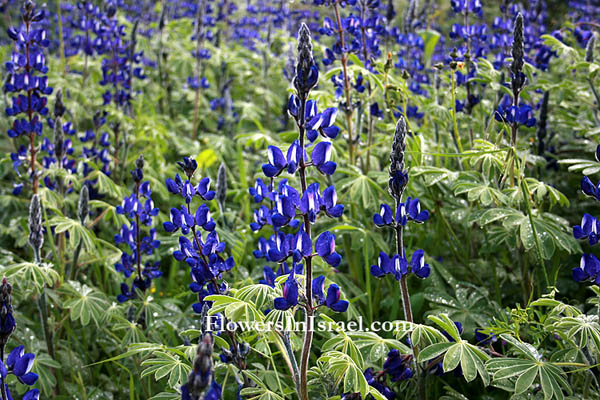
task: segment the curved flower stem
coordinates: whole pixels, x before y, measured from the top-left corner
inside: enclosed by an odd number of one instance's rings
[[[314,311],[312,303],[312,256],[304,257],[305,263],[305,285],[306,303],[306,328],[301,356],[300,375],[300,391],[299,396],[301,400],[309,400],[307,384],[307,372],[313,336],[312,323],[314,316]],[[306,164],[304,158],[305,128],[305,116],[306,98],[300,98],[301,104],[298,121],[299,135],[299,141],[302,154],[301,155],[299,165],[299,171],[302,193],[306,192],[307,188],[306,173]],[[303,214],[304,228],[308,236],[312,241],[311,232],[311,225],[308,214]]]
[[[348,151],[351,165],[354,165],[355,158],[354,151],[352,122],[352,110],[350,81],[349,80],[347,65],[348,60],[347,55],[344,51],[345,45],[344,35],[342,27],[338,4],[337,0],[333,2],[341,49],[341,60],[344,77],[344,89],[346,100],[346,106],[344,111],[346,116],[348,135],[347,142],[348,140]]]

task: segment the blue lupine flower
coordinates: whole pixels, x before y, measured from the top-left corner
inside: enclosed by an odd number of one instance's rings
[[[257,178],[256,182],[254,187],[248,189],[251,196],[253,196],[254,200],[256,203],[260,203],[265,197],[268,197],[269,191],[269,190],[264,182],[259,178]]]
[[[262,169],[266,176],[272,178],[278,176],[288,165],[287,161],[282,152],[278,147],[274,146],[268,146],[268,154],[269,164],[263,164]]]
[[[34,385],[39,376],[31,371],[35,359],[35,355],[31,353],[24,353],[24,346],[18,346],[11,351],[7,357],[6,366],[17,378],[22,383],[29,386]]]
[[[379,214],[374,214],[373,221],[376,225],[380,227],[390,225],[392,225],[394,221],[394,215],[392,210],[390,206],[386,204],[381,204]]]
[[[335,172],[337,165],[336,163],[330,160],[332,145],[330,142],[319,142],[313,150],[312,155],[312,161],[315,166],[322,174],[327,175],[331,175]]]
[[[332,107],[327,109],[321,113],[316,113],[316,102],[313,102],[314,108],[310,108],[307,103],[307,112],[313,109],[314,114],[309,116],[311,117],[306,124],[306,136],[311,142],[315,141],[319,134],[326,138],[335,139],[340,132],[340,128],[334,125],[336,116],[338,111],[336,107]]]
[[[336,236],[329,231],[325,231],[318,237],[315,243],[315,249],[317,254],[332,267],[337,267],[341,261],[341,256],[335,252],[335,242]]]
[[[402,225],[406,225],[408,220],[418,223],[423,223],[429,218],[429,214],[427,210],[421,211],[419,198],[411,199],[409,196],[405,202],[399,204],[396,213],[396,222]]]
[[[159,209],[155,208],[151,196],[152,192],[148,181],[142,183],[144,159],[141,155],[136,162],[135,167],[132,171],[132,176],[135,182],[135,188],[133,193],[123,199],[122,204],[116,207],[117,214],[125,215],[130,220],[129,224],[123,224],[118,234],[114,238],[116,244],[127,244],[131,250],[131,254],[125,251],[122,252],[121,261],[115,264],[115,269],[123,274],[128,279],[137,268],[137,273],[130,290],[127,283],[121,283],[121,293],[116,298],[121,302],[136,298],[136,288],[143,292],[151,287],[152,280],[161,276],[162,274],[158,267],[159,263],[145,263],[142,269],[142,254],[151,255],[160,245],[160,241],[156,239],[156,228],[151,228],[146,235],[142,236],[141,225],[152,226],[154,217],[158,215]],[[143,205],[140,198],[145,198]]]
[[[414,375],[410,367],[412,355],[402,355],[398,349],[393,349],[388,352],[387,357],[384,363],[383,367],[386,373],[390,375],[392,382],[396,382],[409,379]]]
[[[598,233],[600,230],[600,222],[596,218],[589,214],[585,213],[582,219],[581,225],[573,226],[573,236],[577,239],[588,239],[589,245],[595,245],[598,241],[599,238]]]
[[[516,123],[520,125],[524,125],[528,127],[532,127],[536,125],[536,120],[533,114],[532,108],[530,105],[522,104],[518,106],[507,106],[499,105],[497,110],[495,113],[495,119],[500,122]]]
[[[600,261],[592,254],[583,254],[580,261],[580,266],[573,268],[572,273],[573,279],[578,282],[591,281],[598,285],[600,282]]]
[[[429,265],[425,263],[424,250],[419,249],[414,252],[412,257],[410,267],[411,265],[411,272],[415,273],[416,276],[423,279],[427,278],[430,274],[430,269]]]
[[[269,225],[273,223],[271,217],[271,211],[266,205],[261,205],[259,208],[254,210],[253,214],[254,218],[254,222],[250,223],[250,227],[252,231],[256,232],[263,228],[265,225],[269,224]]]
[[[300,159],[303,158],[306,160],[306,155],[305,151],[301,148],[298,140],[295,140],[289,148],[286,157],[287,165],[287,169],[288,173],[293,174],[296,172],[300,164]]]
[[[285,195],[278,193],[275,197],[274,203],[275,207],[271,215],[271,220],[274,227],[280,227],[288,224],[295,216],[295,209],[296,205],[294,201],[294,197]]]
[[[308,215],[308,217],[311,223],[315,222],[317,215],[320,212],[321,198],[319,187],[319,183],[316,182],[309,185],[301,198],[299,207],[301,212]]]
[[[332,218],[336,218],[340,217],[343,213],[344,209],[344,205],[337,204],[337,194],[334,186],[330,186],[324,190],[321,198],[320,209],[324,211],[328,216]]]
[[[383,376],[379,374],[374,375],[372,370],[373,369],[369,368],[364,372],[364,376],[368,384],[376,389],[389,400],[394,400],[396,397],[396,393],[383,382]]]
[[[179,164],[188,179],[184,182],[178,174],[174,179],[166,179],[166,185],[170,193],[182,196],[186,204],[171,208],[170,221],[163,223],[164,229],[168,232],[172,233],[180,230],[182,235],[179,239],[179,248],[173,252],[173,257],[178,261],[184,261],[191,268],[190,273],[192,280],[190,290],[198,296],[198,302],[192,305],[192,309],[197,313],[201,313],[205,305],[210,307],[212,303],[204,300],[209,295],[226,293],[228,289],[226,282],[217,282],[222,278],[222,274],[231,270],[234,266],[234,259],[223,255],[226,248],[226,243],[221,241],[215,229],[216,225],[210,215],[210,208],[205,204],[201,204],[196,210],[194,214],[191,213],[191,202],[197,197],[205,201],[210,201],[215,197],[216,193],[210,189],[210,178],[202,178],[196,186],[190,184],[197,167],[197,162],[193,159],[186,157]],[[192,241],[185,235],[192,234]],[[206,232],[206,237],[202,238],[202,231]]]
[[[276,278],[280,276],[287,275],[290,273],[290,266],[286,263],[281,263],[275,272],[271,267],[267,266],[264,267],[264,271],[263,273],[264,279],[259,280],[259,284],[264,284],[275,288],[275,282]],[[297,264],[294,262],[291,268],[294,269],[296,274],[303,274],[303,264]]]
[[[378,277],[382,277],[387,274],[394,274],[394,264],[388,255],[384,252],[380,252],[378,259],[378,264],[370,266],[370,271],[373,276]]]
[[[586,176],[584,176],[581,181],[581,189],[583,193],[587,195],[595,198],[600,201],[600,180],[597,185],[594,185],[590,179]]]
[[[279,263],[283,261],[292,255],[292,242],[295,237],[291,234],[286,235],[285,233],[281,232],[276,232],[274,245],[269,249],[267,254],[270,261]]]
[[[23,400],[38,400],[40,395],[40,391],[37,389],[33,389],[27,392],[26,392],[22,399]],[[7,391],[8,400],[13,400],[9,397],[11,396],[8,394],[8,388]]]
[[[295,276],[295,271],[293,268],[284,284],[283,289],[283,297],[279,297],[274,300],[274,307],[279,310],[286,310],[297,305],[298,303],[298,283]]]
[[[395,217],[395,219],[390,206],[386,204],[381,204],[381,206],[379,214],[374,214],[373,221],[378,227],[387,226],[400,225],[405,226],[409,220],[418,223],[423,223],[429,218],[429,214],[427,210],[421,210],[419,198],[413,198],[408,197],[406,201],[398,204]]]
[[[313,296],[317,301],[317,305],[324,305],[334,311],[339,312],[345,312],[349,306],[348,302],[344,300],[340,300],[341,293],[338,285],[334,284],[330,285],[327,292],[327,296],[325,296],[324,291],[324,284],[325,276],[320,276],[314,279],[313,278],[312,287]]]

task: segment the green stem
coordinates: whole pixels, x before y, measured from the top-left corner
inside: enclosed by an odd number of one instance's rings
[[[55,359],[55,354],[54,350],[52,333],[49,326],[48,321],[48,317],[46,299],[45,288],[43,288],[39,299],[38,304],[42,326],[43,328],[44,338],[46,342],[47,350],[52,359]]]
[[[529,200],[529,192],[527,184],[525,178],[520,182],[522,182],[523,190],[523,194],[525,201],[526,209],[533,235],[534,235],[535,239],[537,254],[542,270],[544,278],[546,289],[550,283],[547,272],[541,249],[541,241],[537,233],[537,230],[534,223],[531,207]]]
[[[452,71],[452,115],[453,127],[455,142],[457,149],[459,153],[463,153],[463,148],[460,139],[458,129],[457,119],[456,104],[456,80],[454,71]],[[461,162],[462,165],[462,159]]]

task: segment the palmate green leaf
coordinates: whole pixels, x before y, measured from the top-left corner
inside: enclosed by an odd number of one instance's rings
[[[382,194],[385,196],[386,192],[382,189],[380,185],[367,175],[348,169],[338,169],[338,171],[344,173],[349,176],[340,180],[338,184],[341,188],[340,193],[344,193],[340,198],[340,202],[358,202],[366,209],[371,208],[378,205]]]
[[[556,329],[566,334],[568,338],[575,341],[577,340],[579,348],[584,348],[589,346],[597,350],[600,349],[600,325],[598,322],[598,317],[594,315],[589,315],[581,314],[577,316],[559,318],[554,324]]]
[[[461,339],[460,333],[455,323],[450,319],[448,315],[443,313],[438,316],[434,315],[428,316],[428,319],[432,321],[437,325],[443,330],[447,332],[456,342],[460,341]]]
[[[284,398],[278,394],[268,389],[266,389],[262,388],[244,388],[240,391],[240,395],[245,399],[252,400],[284,400]]]
[[[569,165],[568,170],[571,172],[577,172],[581,171],[585,175],[592,175],[598,173],[600,170],[600,165],[597,161],[593,160],[579,159],[564,159],[557,161],[561,164],[565,164]]]
[[[349,355],[339,351],[327,351],[318,359],[327,365],[328,371],[335,380],[337,384],[343,384],[343,390],[345,393],[350,392],[355,393],[360,392],[362,397],[366,397],[369,392],[369,386],[364,375],[362,370]]]
[[[526,179],[530,194],[534,195],[539,203],[546,197],[549,199],[551,207],[557,204],[567,207],[569,206],[569,201],[567,197],[557,189],[538,180],[530,177]]]
[[[458,177],[460,173],[443,168],[436,167],[430,166],[420,166],[416,167],[410,169],[411,176],[423,176],[424,181],[425,185],[429,187],[441,182],[452,184]]]
[[[507,204],[508,200],[507,196],[499,190],[492,187],[485,183],[478,183],[459,180],[454,186],[454,194],[458,195],[466,193],[468,200],[473,202],[476,201],[480,202],[484,206],[489,206],[493,203],[497,205]]]
[[[390,349],[397,349],[403,354],[409,354],[412,350],[403,343],[397,340],[383,338],[374,332],[349,332],[348,335],[354,342],[359,349],[370,349],[369,354],[369,358],[371,362],[375,362],[385,357]]]
[[[95,240],[94,234],[77,220],[65,217],[56,216],[50,219],[49,224],[54,227],[56,233],[69,232],[69,246],[73,249],[77,247],[81,241],[85,250],[91,252],[97,250]]]
[[[537,379],[541,385],[545,400],[549,400],[553,398],[560,400],[564,399],[564,391],[570,394],[571,390],[570,386],[565,378],[566,376],[562,369],[551,363],[536,360],[529,358],[525,359],[513,358],[499,358],[487,360],[486,367],[492,374],[494,382],[505,381],[514,383],[510,390],[514,391],[516,395],[522,394],[528,391]]]
[[[105,311],[108,307],[109,303],[104,293],[79,282],[75,281],[69,281],[68,284],[61,285],[61,291],[70,298],[65,302],[63,307],[70,310],[70,317],[72,321],[79,320],[83,326],[87,325],[92,319],[97,326],[105,319]]]
[[[479,375],[486,386],[489,384],[489,375],[485,367],[484,362],[489,359],[489,356],[477,347],[461,339],[456,342],[446,342],[434,344],[425,348],[419,353],[418,358],[419,362],[428,361],[444,355],[442,363],[444,372],[449,372],[454,370],[460,365],[464,377],[467,382],[471,382]]]
[[[258,309],[270,308],[276,295],[275,289],[267,285],[259,284],[255,284],[246,286],[240,289],[236,292],[235,296],[241,300],[247,302],[252,302],[254,306]]]
[[[187,362],[183,361],[179,355],[163,351],[157,351],[153,353],[153,357],[146,360],[142,361],[141,365],[147,367],[142,371],[141,376],[142,378],[149,375],[154,374],[154,378],[158,381],[168,376],[168,385],[172,388],[178,388],[187,381],[187,376],[191,370],[191,366]]]
[[[111,198],[118,198],[122,197],[123,190],[117,186],[113,180],[105,174],[99,170],[94,170],[85,178],[91,180],[97,180],[98,184],[98,189],[100,193],[108,195]]]
[[[484,326],[489,317],[489,299],[485,290],[465,282],[461,282],[454,279],[444,277],[454,295],[447,294],[444,287],[427,287],[424,293],[424,298],[431,302],[435,313],[446,313],[453,320],[459,320],[466,324],[474,326]],[[441,266],[436,266],[436,271],[440,272],[446,270]]]
[[[529,307],[550,307],[553,309],[546,315],[551,316],[559,316],[576,317],[582,314],[580,310],[575,307],[561,302],[561,301],[546,297],[542,297],[531,302]]]
[[[48,263],[37,264],[35,263],[26,262],[26,263],[13,264],[1,270],[3,275],[10,279],[14,285],[21,287],[22,283],[27,283],[28,285],[33,282],[34,290],[38,293],[44,286],[53,286],[60,278],[59,273],[55,270],[53,265]]]
[[[513,336],[508,334],[501,334],[500,338],[512,345],[517,351],[531,360],[537,361],[537,360],[541,359],[541,356],[535,347],[530,344],[520,341]]]
[[[443,354],[450,348],[456,344],[453,342],[445,342],[433,344],[421,350],[418,356],[418,361],[421,362],[428,361],[437,357]]]
[[[447,342],[447,338],[438,330],[434,327],[426,325],[411,323],[404,321],[395,321],[397,324],[397,328],[395,331],[397,340],[402,340],[406,335],[410,335],[411,343],[421,348],[440,342]]]
[[[551,35],[546,34],[539,37],[544,40],[545,44],[550,47],[554,50],[558,52],[561,58],[566,58],[564,62],[574,62],[578,57],[577,51]]]
[[[210,311],[211,315],[216,313],[223,312],[228,319],[234,322],[245,322],[264,321],[265,317],[261,311],[257,309],[255,305],[249,301],[245,301],[234,297],[222,295],[212,295],[206,297],[206,301],[214,301]]]

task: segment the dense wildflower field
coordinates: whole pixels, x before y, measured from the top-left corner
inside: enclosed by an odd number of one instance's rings
[[[523,399],[599,399],[600,391],[600,235],[600,57],[599,53],[600,1],[596,0],[155,0],[22,1],[0,0],[1,109],[0,128],[0,400],[73,399],[185,400],[250,399],[262,400]]]

